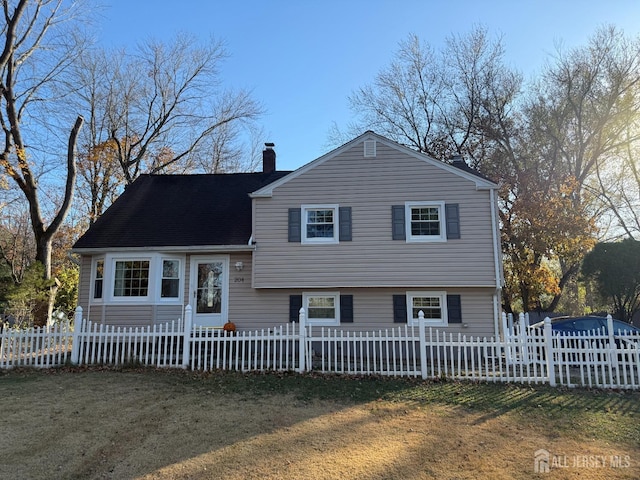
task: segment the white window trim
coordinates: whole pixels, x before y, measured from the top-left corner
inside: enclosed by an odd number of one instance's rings
[[[444,201],[426,201],[416,202],[405,202],[405,218],[406,240],[408,242],[446,242],[447,237],[446,232],[445,203]],[[411,230],[411,209],[415,207],[434,207],[438,208],[438,212],[440,227],[440,235],[432,235],[428,236],[424,235],[412,235]]]
[[[340,326],[340,292],[303,292],[303,307],[305,310],[307,323],[316,326]],[[335,313],[335,318],[331,319],[313,319],[309,318],[309,297],[334,297]]]
[[[427,326],[448,326],[447,297],[446,291],[406,291],[407,313],[407,322],[409,326],[419,326],[419,320],[413,318],[413,297],[437,297],[440,299],[442,318],[438,319],[433,319],[425,318],[424,323]]]
[[[301,244],[335,244],[339,242],[339,204],[311,204],[309,205],[301,205]],[[332,238],[307,238],[307,210],[333,210],[333,219],[334,229]]]
[[[185,276],[184,260],[182,257],[172,256],[160,256],[158,260],[158,274],[156,280],[155,278],[157,297],[157,301],[161,303],[182,303],[184,287],[184,274]],[[162,297],[163,262],[167,260],[177,261],[179,265],[178,268],[179,272],[178,281],[178,297]]]
[[[124,256],[112,256],[109,262],[110,272],[108,286],[109,284],[109,297],[112,303],[131,303],[148,302],[153,298],[154,270],[153,256],[122,255]],[[146,296],[115,296],[115,280],[116,262],[125,262],[126,261],[149,261],[149,276]]]
[[[92,258],[91,277],[90,284],[89,301],[91,304],[102,303],[105,298],[107,282],[106,273],[107,264],[105,256],[100,256]],[[94,297],[95,291],[95,284],[97,273],[97,265],[99,261],[103,262],[102,292],[102,296],[98,298]]]
[[[91,299],[91,303],[126,304],[146,304],[181,305],[184,297],[185,267],[185,256],[179,256],[165,255],[155,252],[146,254],[128,253],[108,254],[100,258],[104,259],[103,299]],[[119,261],[149,261],[149,282],[147,296],[126,297],[114,295],[115,281],[115,264]],[[162,270],[162,260],[176,260],[180,261],[179,296],[176,298],[161,298]],[[95,277],[95,266],[92,269],[92,281]],[[92,284],[91,295],[93,295],[93,286]]]

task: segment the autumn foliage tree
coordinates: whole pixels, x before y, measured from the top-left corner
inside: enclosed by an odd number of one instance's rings
[[[567,282],[576,274],[583,256],[594,246],[595,224],[588,214],[575,209],[572,197],[575,187],[575,180],[567,179],[559,185],[549,184],[542,190],[534,177],[532,186],[527,180],[532,181],[522,174],[516,183],[502,185],[500,216],[503,253],[505,257],[505,285],[503,289],[503,306],[510,313],[516,308],[526,311],[538,310],[553,311]],[[562,269],[568,265],[572,267]]]

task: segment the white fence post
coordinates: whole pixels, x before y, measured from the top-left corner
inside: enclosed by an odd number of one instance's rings
[[[609,313],[607,316],[608,344],[608,351],[607,360],[609,369],[609,373],[610,372],[617,367],[618,359],[616,350],[617,346],[615,342],[615,338],[613,326],[613,321],[612,317]]]
[[[529,338],[526,325],[524,313],[520,313],[518,320],[518,336],[520,348],[520,360],[526,364],[529,364]]]
[[[508,327],[507,318],[507,314],[503,311],[501,315],[502,329],[502,339],[503,341],[508,339],[510,335],[510,333]]]
[[[608,334],[609,348],[612,348],[612,345],[615,344],[615,339],[613,327],[613,321],[612,317],[609,313],[607,316],[607,324]]]
[[[72,347],[71,358],[70,360],[72,364],[77,365],[79,362],[80,346],[80,335],[83,325],[83,311],[82,307],[78,305],[76,308],[74,318],[74,330],[73,334]]]
[[[426,337],[425,326],[424,313],[421,309],[418,313],[419,321],[419,331],[420,359],[420,363],[421,375],[422,379],[427,379],[427,368],[428,370],[427,362],[426,353],[427,355],[426,346]]]
[[[301,373],[305,372],[306,368],[306,316],[304,308],[299,309],[299,372]]]
[[[183,340],[182,363],[182,368],[186,369],[189,365],[190,361],[190,347],[192,332],[192,308],[189,304],[185,308],[185,312],[183,326]]]
[[[550,318],[546,317],[544,320],[544,330],[545,358],[547,371],[549,378],[549,385],[555,388],[556,384],[555,373],[555,368],[553,356],[553,338],[551,322]]]

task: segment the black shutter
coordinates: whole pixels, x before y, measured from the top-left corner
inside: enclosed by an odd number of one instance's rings
[[[445,209],[446,225],[447,239],[461,239],[459,216],[459,204],[446,204]]]
[[[289,316],[289,321],[298,323],[299,319],[299,312],[302,307],[302,295],[290,295]]]
[[[406,295],[393,295],[393,309],[394,323],[407,323],[407,310]]]
[[[340,323],[353,323],[353,295],[340,295]]]
[[[301,242],[301,208],[290,208],[288,211],[288,242]]]
[[[462,323],[461,299],[461,295],[447,295],[447,303],[448,323]]]
[[[405,207],[402,205],[393,205],[392,208],[392,240],[406,240],[405,217]]]
[[[352,222],[351,207],[339,207],[339,241],[352,241]]]

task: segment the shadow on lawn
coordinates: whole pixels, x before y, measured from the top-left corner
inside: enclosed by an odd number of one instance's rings
[[[570,429],[578,434],[604,431],[607,438],[629,442],[640,437],[640,393],[558,388],[537,386],[380,377],[282,373],[193,372],[180,370],[152,369],[65,368],[45,371],[16,370],[0,374],[4,395],[32,413],[28,418],[39,431],[38,438],[30,438],[24,416],[8,413],[3,420],[4,428],[15,429],[14,444],[4,446],[5,457],[30,478],[48,478],[52,468],[46,462],[65,466],[58,473],[67,478],[131,478],[130,472],[134,470],[140,475],[164,472],[169,479],[177,472],[166,470],[179,467],[193,473],[205,464],[210,468],[225,469],[234,464],[258,464],[264,450],[274,452],[284,468],[300,442],[307,442],[306,455],[317,455],[318,464],[327,453],[351,452],[353,444],[367,440],[373,453],[388,450],[389,459],[407,456],[406,447],[377,444],[376,417],[345,416],[350,407],[380,400],[397,404],[400,412],[432,405],[441,405],[473,414],[475,424],[481,424],[502,415],[514,414],[526,422],[542,421],[556,426],[560,434]],[[396,478],[413,474],[380,464],[370,466]],[[36,463],[23,465],[26,455],[37,447],[43,450]],[[420,442],[437,444],[440,439],[424,436]],[[618,429],[619,414],[627,417],[623,427]],[[334,444],[332,432],[338,433],[342,443]],[[114,402],[118,405],[117,416],[113,415]],[[253,406],[252,415],[242,414]],[[286,431],[284,439],[275,433]],[[50,403],[53,392],[57,403]],[[208,421],[202,412],[211,413]]]

